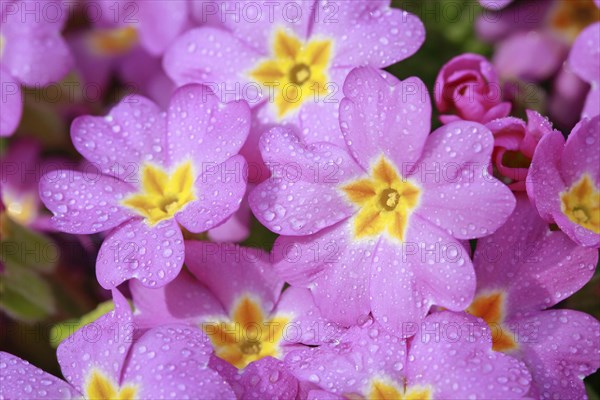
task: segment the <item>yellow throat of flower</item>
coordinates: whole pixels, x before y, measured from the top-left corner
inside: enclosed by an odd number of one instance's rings
[[[294,36],[288,34],[282,30],[277,30],[273,43],[272,58],[261,62],[250,72],[250,78],[265,87],[271,87],[275,98],[269,100],[274,102],[279,118],[282,118],[292,111],[300,108],[305,101],[317,101],[319,97],[327,94],[327,72],[332,56],[332,41],[314,39],[304,43]]]
[[[37,196],[34,194],[24,194],[21,196],[14,195],[5,189],[2,194],[2,200],[6,208],[6,214],[13,220],[24,226],[30,225],[38,217],[38,209]]]
[[[591,24],[600,20],[600,11],[593,0],[558,0],[550,12],[549,23],[551,28],[556,32],[563,37],[570,43],[574,41],[581,31]]]
[[[566,217],[571,221],[597,234],[600,233],[600,191],[593,181],[589,174],[586,173],[567,190],[560,194],[561,204],[561,210]]]
[[[0,58],[2,58],[3,53],[5,45],[5,39],[3,35],[1,33],[0,35]]]
[[[506,301],[506,296],[504,292],[500,290],[481,294],[477,296],[466,311],[471,314],[484,320],[489,326],[491,330],[493,346],[494,351],[506,352],[514,350],[518,348],[514,333],[504,326],[505,313],[504,309]]]
[[[414,184],[403,179],[389,161],[383,157],[375,164],[370,177],[357,180],[346,185],[341,188],[351,202],[360,208],[354,220],[354,234],[356,238],[361,238],[379,235],[386,231],[393,238],[404,241],[406,231],[411,215],[419,204],[421,190]]]
[[[145,218],[150,225],[154,225],[161,221],[173,218],[176,213],[184,209],[187,204],[196,199],[194,188],[195,175],[191,162],[185,162],[176,167],[170,175],[166,171],[159,167],[152,164],[146,164],[142,167],[141,178],[141,187],[138,193],[132,194],[123,200],[122,204],[132,209]]]
[[[127,385],[120,387],[108,377],[100,371],[95,368],[90,375],[85,385],[85,396],[86,400],[133,400],[136,396],[138,389],[138,387],[134,385]]]
[[[283,337],[284,330],[291,319],[281,315],[267,317],[261,308],[260,303],[246,295],[240,298],[232,313],[229,321],[218,321],[202,324],[203,329],[212,342],[216,355],[239,369],[246,367],[250,363],[268,356],[275,357],[280,356],[280,343]]]
[[[129,51],[138,43],[138,33],[135,27],[128,26],[126,27],[101,30],[97,30],[91,33],[89,37],[89,43],[91,48],[96,54],[104,56],[115,56],[127,53]]]
[[[359,395],[349,394],[344,395],[344,397],[350,400],[432,400],[432,389],[429,387],[415,386],[403,388],[391,379],[383,378],[375,378],[370,381],[366,396],[364,397]]]

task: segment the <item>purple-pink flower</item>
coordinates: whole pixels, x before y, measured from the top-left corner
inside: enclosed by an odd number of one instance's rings
[[[415,77],[400,81],[386,73],[367,67],[355,69],[346,79],[340,111],[340,125],[346,139],[347,149],[323,142],[308,145],[287,128],[274,128],[261,138],[260,147],[264,159],[274,175],[254,190],[249,199],[254,215],[266,226],[280,235],[274,249],[278,270],[291,286],[309,287],[324,317],[348,326],[359,323],[371,313],[386,329],[397,332],[404,323],[421,321],[434,303],[452,310],[462,310],[470,303],[475,287],[475,275],[468,255],[460,241],[492,234],[508,217],[514,208],[515,200],[509,189],[487,173],[493,146],[493,136],[486,127],[474,122],[460,121],[446,125],[429,135],[431,110],[430,101],[424,84]]]
[[[257,149],[259,136],[275,124],[291,124],[299,128],[298,132],[307,142],[326,141],[342,144],[343,138],[338,125],[338,110],[342,83],[353,67],[365,65],[382,68],[414,55],[424,41],[424,27],[416,16],[390,7],[390,0],[359,0],[348,2],[330,1],[326,3],[314,1],[286,1],[262,4],[218,0],[222,15],[222,27],[203,27],[190,30],[178,38],[165,55],[164,65],[168,75],[179,85],[193,82],[209,84],[223,98],[245,98],[253,107],[253,129],[244,154],[251,162],[261,163]],[[266,176],[260,176],[257,181],[265,180]]]
[[[129,1],[87,0],[80,9],[91,22],[90,27],[70,33],[68,38],[77,62],[77,71],[81,76],[86,89],[91,94],[104,94],[114,74],[125,84],[126,90],[149,97],[161,105],[167,105],[174,86],[166,76],[162,68],[162,55],[168,46],[190,23],[190,3],[182,0],[160,1]]]
[[[344,399],[348,398],[385,399],[471,399],[475,398],[514,399],[524,398],[528,391],[531,378],[524,364],[504,354],[492,351],[490,330],[486,325],[468,314],[445,311],[429,315],[422,323],[408,325],[403,328],[415,335],[407,341],[387,332],[377,323],[352,328],[336,342],[316,348],[308,348],[292,352],[286,358],[285,362],[301,382],[302,389],[308,399]]]
[[[444,123],[460,120],[474,121],[484,124],[498,118],[506,117],[510,112],[512,104],[503,101],[503,94],[497,74],[493,65],[482,56],[475,54],[466,53],[452,59],[441,69],[436,80],[434,89],[436,106],[441,114],[440,120]]]
[[[524,194],[518,194],[516,210],[502,228],[492,235],[479,240],[474,258],[477,280],[477,292],[469,312],[484,319],[491,327],[494,350],[503,352],[521,360],[528,366],[533,378],[530,397],[542,399],[567,398],[584,398],[586,393],[582,378],[596,371],[600,366],[600,323],[591,316],[577,311],[565,310],[546,310],[577,291],[592,278],[598,259],[598,250],[579,246],[562,232],[550,230],[546,222],[541,219]]]
[[[228,399],[236,398],[231,388],[219,374],[209,367],[212,350],[207,338],[199,329],[179,324],[165,325],[146,331],[138,338],[134,338],[135,327],[131,310],[127,301],[116,289],[113,293],[115,310],[79,330],[62,342],[57,351],[57,356],[65,381],[59,379],[8,353],[0,352],[0,398],[13,399],[38,398],[72,398],[83,397],[87,399],[177,398]]]
[[[241,247],[231,244],[221,244],[193,241],[187,241],[186,246],[186,265],[190,272],[182,271],[177,278],[162,288],[150,289],[132,280],[131,287],[134,303],[138,311],[135,321],[142,326],[151,327],[175,322],[192,324],[202,328],[210,339],[215,350],[215,355],[240,370],[265,357],[283,358],[288,352],[301,344],[317,345],[334,339],[341,329],[322,318],[309,291],[305,289],[290,287],[282,292],[284,282],[277,276],[270,262],[269,254],[259,249]]]
[[[60,165],[49,162],[43,162],[41,156],[41,145],[36,141],[29,139],[21,139],[12,143],[9,152],[0,159],[0,197],[7,213],[10,218],[25,226],[31,226],[35,228],[46,228],[48,224],[46,218],[40,214],[41,203],[39,198],[38,183],[41,171],[51,171]]]
[[[98,12],[93,20],[97,29],[90,39],[98,51],[119,49],[129,45],[129,49],[139,43],[147,52],[155,56],[162,55],[167,48],[190,23],[191,3],[183,0],[157,1],[131,0],[85,0],[94,3],[95,7],[89,7],[90,12]]]
[[[247,137],[250,123],[249,108],[245,102],[220,103],[216,96],[205,86],[191,85],[176,90],[166,114],[148,99],[138,96],[128,96],[104,117],[81,116],[73,122],[71,133],[75,147],[92,164],[82,172],[65,170],[45,175],[40,182],[40,192],[43,203],[54,213],[53,222],[59,230],[71,233],[86,234],[109,231],[97,258],[97,278],[104,288],[113,288],[132,277],[138,279],[146,286],[153,287],[166,284],[177,276],[183,263],[184,253],[183,237],[179,224],[192,233],[204,232],[222,223],[239,208],[246,186],[246,161],[237,154]]]
[[[566,61],[571,47],[578,36],[586,27],[600,20],[600,1],[584,0],[528,0],[515,2],[509,6],[495,12],[487,11],[482,13],[477,22],[477,32],[482,39],[496,43],[493,59],[493,63],[503,81],[519,82],[518,97],[514,100],[528,102],[533,100],[543,103],[537,106],[527,105],[525,107],[543,110],[544,105],[556,125],[564,129],[571,129],[578,121],[578,117],[583,107],[586,93],[585,82],[574,75]],[[546,102],[544,96],[546,87],[551,88]],[[506,2],[489,0],[488,4]]]
[[[581,246],[600,247],[600,153],[597,148],[600,141],[600,115],[590,119],[584,118],[573,129],[566,141],[560,132],[552,131],[541,139],[534,154],[527,179],[527,193],[534,203],[541,217],[548,223],[554,223],[573,240]]]
[[[574,72],[583,80],[592,86],[587,96],[586,103],[581,116],[583,118],[590,118],[600,114],[600,22],[592,25],[585,29],[577,38],[571,50],[569,57],[569,63]]]
[[[0,102],[2,110],[0,114],[0,136],[10,136],[17,128],[21,118],[23,103],[20,85],[39,88],[61,79],[71,68],[72,61],[69,48],[61,36],[61,31],[66,20],[67,15],[60,0],[36,1],[26,1],[10,0],[0,2]],[[39,9],[43,6],[54,11],[41,15],[39,11],[26,13],[26,10]]]

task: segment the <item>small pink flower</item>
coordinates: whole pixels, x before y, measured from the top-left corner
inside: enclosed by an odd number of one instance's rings
[[[434,90],[436,106],[441,114],[440,120],[444,123],[460,120],[474,121],[484,124],[494,119],[507,116],[510,112],[511,106],[509,102],[503,102],[500,84],[494,68],[483,56],[468,53],[455,57],[443,66],[437,77]]]
[[[51,399],[84,398],[88,399],[109,398],[162,398],[235,399],[234,393],[223,377],[209,366],[212,353],[208,340],[201,330],[180,324],[169,324],[145,331],[137,338],[131,309],[127,301],[118,291],[113,290],[115,309],[94,322],[81,328],[61,343],[57,350],[57,358],[66,381],[55,377],[8,353],[0,352],[0,371],[2,383],[0,387],[0,399],[13,399],[44,398]]]
[[[474,259],[477,278],[477,289],[475,299],[467,311],[486,320],[492,332],[493,348],[523,361],[528,367],[533,379],[530,397],[540,399],[565,398],[585,398],[585,389],[582,378],[595,372],[600,366],[600,349],[597,345],[600,323],[591,316],[577,311],[549,309],[580,289],[592,278],[598,259],[598,250],[577,246],[564,232],[550,230],[547,223],[541,219],[525,194],[517,194],[517,207],[504,226],[493,234],[478,241]]]
[[[391,6],[390,0],[317,1],[313,0],[295,1],[286,0],[272,3],[248,3],[250,14],[240,13],[241,3],[221,1],[215,3],[223,12],[221,26],[205,26],[189,30],[180,36],[165,53],[164,62],[165,71],[176,84],[201,83],[211,86],[222,99],[244,98],[252,105],[253,124],[250,136],[243,153],[251,164],[260,166],[260,173],[255,182],[263,181],[268,175],[257,149],[260,136],[276,124],[293,125],[307,142],[327,141],[338,144],[343,144],[343,136],[339,128],[338,113],[344,79],[354,67],[367,65],[377,68],[383,68],[410,57],[421,47],[425,36],[424,26],[416,16]]]
[[[318,345],[334,338],[342,329],[326,320],[321,315],[308,289],[290,287],[282,292],[284,282],[277,275],[271,263],[269,254],[260,249],[242,247],[231,244],[220,244],[186,240],[186,262],[189,272],[184,270],[169,285],[156,289],[150,289],[135,281],[130,284],[134,302],[138,310],[135,322],[145,327],[155,327],[167,323],[186,323],[201,327],[211,340],[217,357],[239,370],[267,357],[282,358],[299,344]]]
[[[125,85],[127,90],[149,97],[160,105],[166,107],[171,94],[175,88],[162,69],[162,56],[168,45],[191,23],[189,17],[191,4],[184,0],[162,1],[139,1],[85,0],[90,2],[82,7],[91,22],[90,27],[70,33],[68,39],[77,62],[77,70],[84,83],[101,90],[103,95],[115,74]]]
[[[527,125],[523,120],[512,117],[507,117],[495,120],[485,125],[491,130],[494,137],[494,150],[492,154],[493,164],[499,174],[513,191],[525,191],[526,178],[533,155],[539,141],[544,135],[553,131],[551,123],[537,112],[531,110],[527,110],[528,121]]]
[[[183,263],[184,245],[180,225],[194,233],[201,233],[220,225],[239,208],[246,188],[246,161],[237,153],[247,139],[250,123],[250,112],[246,102],[221,103],[206,86],[190,85],[178,89],[173,96],[167,113],[161,111],[156,104],[141,96],[130,96],[121,101],[106,117],[81,116],[73,122],[71,133],[74,145],[91,164],[84,172],[59,170],[42,178],[40,188],[41,199],[54,214],[53,221],[59,230],[71,233],[86,234],[109,231],[97,258],[97,278],[104,288],[113,288],[128,279],[137,278],[145,285],[153,287],[166,284],[177,276]]]
[[[514,208],[514,197],[508,188],[487,173],[493,146],[493,136],[486,127],[475,122],[459,121],[447,124],[430,134],[431,105],[425,85],[415,77],[400,82],[393,76],[369,67],[352,70],[344,85],[344,97],[340,107],[340,125],[347,143],[346,149],[324,142],[308,145],[287,128],[274,128],[261,137],[260,147],[264,160],[272,168],[273,176],[254,190],[249,196],[250,206],[261,223],[280,235],[275,245],[276,266],[290,285],[309,288],[324,316],[344,325],[351,326],[361,321],[370,313],[387,329],[397,332],[404,323],[421,321],[434,303],[452,310],[463,310],[469,303],[475,287],[474,272],[468,254],[460,241],[492,234],[508,217]]]
[[[89,7],[90,11],[100,10],[93,20],[96,28],[95,33],[105,34],[95,39],[100,39],[99,44],[108,44],[99,49],[112,49],[119,48],[119,44],[139,44],[150,54],[156,56],[162,55],[166,49],[189,24],[192,10],[190,2],[178,0],[168,1],[122,0],[86,0],[94,3],[95,7]],[[124,38],[128,41],[118,41],[117,38]],[[103,43],[102,39],[107,39]]]
[[[68,13],[59,0],[50,0],[46,1],[1,1],[0,6],[0,102],[2,111],[0,115],[0,136],[9,136],[16,130],[21,118],[23,103],[20,85],[30,86],[38,88],[61,79],[67,74],[72,64],[72,59],[68,46],[61,36],[61,31],[66,20]],[[42,5],[58,11],[58,18],[51,18],[37,12],[27,14],[24,10],[40,10]]]

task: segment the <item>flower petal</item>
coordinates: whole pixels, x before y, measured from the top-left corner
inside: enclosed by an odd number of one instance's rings
[[[446,311],[431,314],[419,328],[408,350],[408,367],[406,373],[407,386],[431,386],[435,398],[446,399],[454,398],[465,399],[474,396],[478,398],[513,399],[525,397],[528,391],[531,380],[529,372],[523,363],[505,354],[492,351],[490,331],[487,325],[474,317],[464,313],[454,313]]]
[[[130,183],[137,183],[138,174],[143,162],[148,161],[163,164],[166,159],[166,121],[165,116],[154,102],[142,96],[133,95],[125,98],[104,117],[87,116],[80,116],[74,120],[71,129],[71,135],[74,146],[85,158],[105,173]]]
[[[257,100],[255,91],[242,91],[241,88],[250,81],[246,73],[250,71],[266,53],[258,52],[243,42],[242,37],[238,37],[233,33],[220,28],[203,27],[190,30],[178,37],[165,54],[163,62],[166,73],[179,87],[189,83],[199,83],[210,84],[213,91],[219,94],[219,98],[223,100],[230,98],[234,100],[247,97],[251,104],[255,104]],[[237,91],[233,97],[225,96],[224,90]],[[238,25],[249,25],[256,30],[256,25],[244,22]]]
[[[100,232],[110,229],[133,217],[134,213],[119,204],[126,194],[134,190],[131,185],[113,177],[101,174],[93,168],[84,172],[61,169],[47,173],[41,179],[39,185],[41,199],[48,209],[53,212],[54,216],[52,220],[55,227],[61,231],[79,234],[88,234]]]
[[[280,2],[268,3],[255,3],[244,12],[242,18],[229,16],[223,17],[224,27],[249,46],[259,52],[269,52],[271,39],[273,41],[277,27],[281,27],[303,40],[308,38],[310,27],[314,19],[314,11],[317,5],[315,0],[285,0]],[[228,4],[226,0],[222,6],[225,10]],[[233,9],[233,7],[229,4],[229,9]],[[238,14],[240,9],[236,8]]]
[[[475,274],[467,252],[461,244],[419,216],[413,216],[407,231],[406,242],[400,243],[395,240],[382,239],[377,248],[371,270],[370,296],[373,316],[384,328],[400,336],[406,324],[418,324],[425,318],[431,306],[436,305],[455,311],[463,310],[470,304],[475,290]]]
[[[23,108],[23,101],[20,84],[7,70],[0,66],[0,100],[3,112],[0,118],[0,137],[4,137],[12,135],[17,128],[20,122]]]
[[[246,179],[247,163],[241,155],[235,155],[221,164],[209,163],[205,164],[203,170],[196,180],[195,185],[197,200],[190,203],[180,212],[176,216],[176,220],[188,230],[195,233],[204,232],[217,226],[224,222],[239,209],[246,189]]]
[[[152,227],[140,218],[134,218],[117,227],[107,236],[100,249],[96,264],[96,275],[100,285],[107,289],[114,288],[128,279],[137,278],[145,287],[159,287],[165,285],[176,277],[180,271],[183,264],[184,254],[184,247],[182,234],[180,229],[174,220],[163,221]]]
[[[146,287],[137,280],[131,280],[129,285],[136,310],[135,321],[138,326],[149,327],[154,327],[170,323],[196,323],[200,321],[202,316],[207,315],[215,316],[226,315],[223,307],[207,287],[201,284],[191,273],[183,269],[176,278],[163,287],[152,289]]]
[[[600,332],[600,323],[588,314],[570,310],[548,310],[523,319],[519,319],[521,350],[519,356],[528,366],[532,374],[533,380],[530,395],[535,398],[548,399],[555,397],[560,398],[585,398],[587,393],[581,378],[593,374],[600,366],[600,346],[598,346],[598,332]]]
[[[370,240],[354,241],[352,220],[348,219],[308,237],[279,237],[273,251],[277,270],[286,281],[293,285],[310,288],[316,303],[324,317],[345,326],[355,325],[366,318],[370,312],[369,299],[369,274],[376,243]]]
[[[136,4],[135,10],[139,13],[134,18],[139,21],[139,28],[140,41],[143,47],[149,52],[154,55],[161,55],[172,41],[177,38],[186,26],[188,19],[188,2],[181,0],[173,0],[168,2],[154,1],[148,2],[142,1]],[[130,14],[132,8],[129,3],[124,3]]]
[[[585,118],[576,125],[568,137],[562,154],[561,167],[561,175],[568,187],[578,181],[584,173],[588,173],[597,187],[600,186],[600,151],[597,151],[600,144],[600,115],[589,119]]]
[[[336,51],[333,65],[369,65],[378,68],[382,68],[403,60],[414,54],[421,46],[425,39],[425,29],[420,19],[416,16],[396,8],[391,8],[389,0],[365,1],[358,1],[351,2],[339,1],[328,2],[326,6],[316,5],[322,7],[316,17],[312,34],[333,38]]]
[[[20,25],[33,27],[29,29],[20,30],[16,32],[5,28],[3,23],[3,34],[5,34],[5,44],[2,54],[2,63],[4,68],[9,71],[11,75],[24,85],[38,88],[60,80],[68,73],[74,63],[68,46],[60,33],[60,26],[53,29],[41,28],[41,25],[51,19],[50,15],[46,16],[35,15],[27,18],[27,22],[21,20]],[[13,20],[17,16],[21,16],[21,11],[11,15]],[[43,23],[39,25],[28,23],[35,20]],[[65,9],[58,13],[68,14]],[[52,12],[52,7],[48,7],[48,13]]]
[[[249,202],[255,216],[272,231],[286,235],[302,235],[311,234],[336,223],[352,214],[355,210],[344,198],[344,193],[336,186],[360,173],[360,169],[345,151],[333,145],[322,143],[307,145],[286,128],[274,128],[261,137],[261,147],[264,158],[273,175],[266,181],[260,184],[250,193]]]
[[[562,154],[565,141],[561,133],[556,130],[543,136],[540,141],[535,151],[530,167],[526,182],[527,192],[530,198],[534,203],[541,217],[547,222],[554,222],[553,214],[560,213],[560,198],[559,194],[566,186],[561,177],[560,168],[560,161]]]
[[[35,397],[39,398],[66,399],[77,398],[80,394],[71,385],[60,379],[11,354],[2,351],[0,354],[0,398],[5,399],[25,399]]]
[[[121,375],[132,341],[135,327],[132,321],[132,313],[129,303],[118,290],[113,290],[114,310],[104,315],[94,322],[82,327],[62,342],[57,349],[57,356],[63,375],[66,379],[70,383],[82,393],[86,394],[86,382],[93,370],[98,370],[106,378],[112,380],[115,384],[119,384]]]
[[[237,398],[243,399],[295,399],[298,389],[298,379],[288,370],[283,362],[272,357],[265,357],[250,364],[244,369],[239,378],[239,383],[243,388],[243,394]]]
[[[600,82],[600,53],[597,48],[600,48],[600,23],[594,23],[582,31],[574,42],[570,52],[568,61],[573,71],[582,79],[589,83],[595,83],[597,86]],[[593,115],[588,116],[592,117]]]
[[[301,343],[308,345],[317,345],[329,342],[335,339],[340,333],[342,329],[335,324],[322,317],[320,312],[309,290],[305,288],[289,287],[283,292],[278,303],[274,314],[282,313],[286,315],[291,315],[290,325],[294,328],[285,327],[283,338],[285,344]]]
[[[351,394],[367,397],[365,391],[365,383],[374,378],[381,377],[386,377],[397,380],[399,385],[403,383],[403,379],[399,374],[406,365],[406,342],[392,335],[384,334],[383,329],[378,324],[374,323],[366,327],[353,327],[333,343],[325,344],[321,346],[294,351],[286,356],[285,363],[302,382],[310,382],[321,388],[346,398]],[[310,368],[304,367],[310,359]]]
[[[136,397],[143,398],[190,398],[219,400],[224,399],[236,399],[232,389],[221,376],[208,365],[212,350],[209,339],[197,328],[184,325],[171,324],[152,329],[147,332],[136,341],[131,351],[131,356],[123,373],[123,384],[137,385]]]
[[[433,132],[427,140],[423,155],[409,176],[423,187],[421,205],[415,212],[459,239],[470,239],[488,235],[502,225],[514,208],[515,200],[509,188],[488,174],[488,167],[493,146],[493,136],[487,128],[477,123],[464,121],[445,125]]]
[[[401,81],[386,72],[367,67],[355,68],[348,76],[343,87],[345,97],[340,104],[340,125],[351,153],[364,169],[368,170],[370,166],[382,153],[391,158],[399,168],[417,160],[421,153],[430,129],[431,107],[429,96],[426,86],[417,78],[411,78]]]
[[[194,241],[186,241],[186,264],[199,282],[207,287],[220,302],[228,313],[232,311],[236,303],[243,294],[247,293],[260,298],[262,309],[267,313],[273,309],[283,286],[283,281],[277,277],[270,262],[268,254],[259,249],[242,247],[231,244],[222,244]]]
[[[586,284],[593,274],[598,258],[597,250],[579,246],[568,238],[563,232],[550,230],[547,223],[542,220],[525,195],[518,195],[516,209],[507,222],[492,235],[479,239],[474,258],[476,268],[478,292],[500,289],[507,292],[505,308],[506,318],[529,311],[542,310],[550,307],[570,296]]]
[[[250,127],[250,110],[246,102],[240,101],[225,103],[221,102],[208,86],[198,85],[189,85],[175,91],[170,102],[168,117],[168,134],[169,158],[172,164],[176,164],[187,158],[191,158],[195,163],[197,167],[203,167],[205,163],[220,164],[238,153],[247,138]]]

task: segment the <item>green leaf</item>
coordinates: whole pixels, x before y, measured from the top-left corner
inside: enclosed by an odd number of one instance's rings
[[[59,251],[57,245],[47,237],[19,224],[3,214],[2,219],[2,227],[3,237],[0,243],[0,259],[6,264],[17,265],[22,267],[31,268],[41,272],[52,272],[56,266],[59,256]]]
[[[99,305],[92,311],[79,318],[67,320],[57,324],[50,329],[50,344],[53,348],[57,348],[60,344],[63,341],[82,327],[95,321],[102,316],[106,314],[114,309],[114,304],[112,300],[110,300],[99,304]]]
[[[7,263],[4,272],[0,277],[0,309],[4,310],[8,315],[14,318],[26,322],[34,322],[46,318],[55,312],[55,303],[52,290],[49,284],[33,271],[25,268]]]

